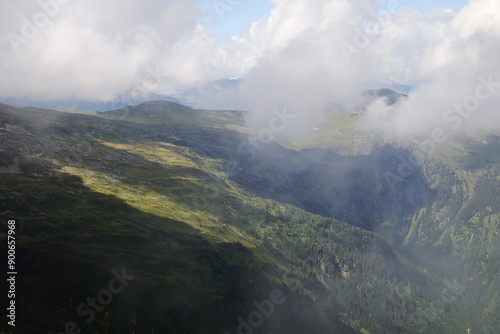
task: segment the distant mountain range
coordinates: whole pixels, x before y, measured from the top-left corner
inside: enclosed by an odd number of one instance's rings
[[[135,105],[148,101],[163,101],[181,103],[196,109],[217,110],[249,110],[249,103],[240,95],[239,87],[243,83],[243,79],[223,79],[209,83],[205,86],[188,89],[172,96],[155,94],[149,94],[146,99],[140,99],[132,98],[131,94],[125,93],[115,100],[106,102],[77,100],[66,100],[45,102],[26,99],[7,98],[0,101],[4,103],[16,106],[34,106],[40,108],[59,110],[75,110],[87,112],[107,111]],[[364,90],[369,91],[386,90],[390,90],[398,94],[406,95],[411,90],[410,86],[404,85],[391,81],[385,82],[376,82],[365,83]]]
[[[100,112],[119,109],[128,106],[135,105],[146,101],[142,99],[140,100],[132,99],[126,94],[121,97],[113,101],[104,102],[96,101],[74,100],[37,101],[33,101],[28,99],[8,98],[1,100],[2,103],[18,106],[31,106],[44,109],[50,109],[62,111],[69,110],[74,110],[86,112],[95,112],[102,111]],[[182,103],[177,99],[170,96],[151,94],[148,100],[157,101],[164,101]]]
[[[59,110],[75,110],[87,112],[107,111],[135,105],[149,101],[163,101],[181,103],[191,107],[199,109],[222,110],[248,110],[248,105],[244,99],[239,96],[238,88],[242,80],[240,79],[225,79],[209,83],[205,86],[189,89],[172,96],[156,94],[151,93],[145,98],[135,98],[126,92],[113,101],[102,102],[98,101],[72,100],[46,101],[36,101],[27,99],[11,98],[6,98],[0,101],[7,104],[17,106],[34,106],[40,108]]]

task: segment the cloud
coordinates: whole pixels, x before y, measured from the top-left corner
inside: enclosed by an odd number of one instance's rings
[[[290,128],[294,133],[319,126],[328,111],[350,110],[362,106],[359,93],[374,83],[392,81],[416,86],[407,98],[392,106],[385,106],[383,101],[376,101],[365,109],[365,129],[383,131],[392,136],[424,136],[437,127],[443,128],[448,134],[490,128],[500,124],[497,107],[500,95],[498,57],[500,53],[500,2],[493,0],[472,0],[458,14],[446,9],[427,12],[402,7],[394,0],[386,9],[376,0],[274,0],[275,6],[270,15],[253,23],[248,32],[223,40],[201,23],[203,15],[196,0],[143,1],[121,0],[100,1],[42,0],[43,6],[29,0],[2,3],[4,18],[0,24],[0,98],[13,97],[35,100],[79,99],[110,101],[125,92],[171,94],[218,79],[241,77],[245,79],[238,95],[247,99],[251,107],[247,124],[255,126],[267,126],[274,109],[284,109],[297,116]],[[483,80],[492,81],[493,91],[475,107],[476,90]],[[467,103],[474,112],[462,112],[456,107]]]
[[[498,55],[500,51],[500,3],[488,0],[473,0],[451,20],[442,38],[430,43],[414,68],[413,78],[422,82],[409,96],[407,100],[402,101],[395,110],[389,110],[390,116],[376,122],[379,129],[383,129],[397,137],[420,136],[430,136],[433,130],[441,129],[449,136],[481,130],[498,130],[500,126],[500,111],[498,107],[500,99],[500,74],[498,63]],[[372,129],[376,115],[380,113],[381,105],[375,104],[368,108],[368,117],[371,121],[367,127]]]
[[[215,35],[198,24],[199,13],[196,1],[177,0],[163,1],[146,0],[140,2],[128,0],[90,1],[81,2],[66,0],[41,0],[42,5],[31,1],[20,1],[4,4],[3,16],[7,18],[0,23],[0,97],[25,97],[35,100],[70,99],[109,100],[121,93],[143,83],[151,76],[147,68],[158,69],[163,76],[155,83],[156,92],[178,89],[227,74],[218,62],[217,39]]]
[[[498,65],[500,18],[499,3],[492,0],[472,0],[459,14],[447,9],[424,12],[395,5],[391,8],[381,8],[378,1],[362,0],[356,1],[334,0],[330,1],[280,0],[269,18],[255,23],[247,38],[262,52],[254,54],[258,60],[246,75],[242,93],[251,101],[252,111],[247,119],[250,125],[261,127],[268,123],[273,109],[285,107],[298,118],[289,128],[293,134],[322,124],[327,111],[351,110],[362,106],[360,92],[372,83],[383,83],[389,80],[418,87],[397,105],[389,107],[379,99],[366,108],[364,125],[366,130],[382,131],[387,135],[396,138],[405,137],[428,136],[438,127],[449,135],[471,131],[498,128],[499,113],[497,108],[500,89],[495,83],[500,80]],[[478,89],[483,92],[482,99],[475,97]],[[483,89],[496,88],[492,93]],[[484,87],[485,80],[491,83]]]
[[[245,77],[242,93],[248,98],[252,106],[248,120],[250,125],[263,126],[268,122],[267,118],[272,117],[271,110],[285,106],[297,116],[296,129],[290,126],[292,132],[308,130],[323,122],[324,116],[328,111],[351,110],[361,105],[360,93],[371,83],[393,81],[412,84],[423,80],[419,74],[424,55],[428,49],[440,43],[448,32],[449,25],[454,16],[453,12],[443,10],[425,14],[418,10],[402,8],[397,2],[384,9],[377,0],[361,0],[357,1],[337,0],[329,1],[283,0],[277,2],[277,6],[269,18],[255,23],[247,37],[262,52],[254,54],[258,60]]]
[[[375,15],[378,8],[376,1],[368,0],[355,2],[341,1],[300,1],[280,1],[269,19],[256,23],[250,32],[250,36],[256,44],[265,45],[265,50],[258,62],[247,75],[241,92],[251,101],[252,109],[249,119],[250,124],[259,126],[268,122],[266,118],[274,108],[280,109],[286,106],[290,112],[297,116],[295,124],[305,128],[310,128],[321,121],[325,112],[331,109],[333,103],[339,103],[351,107],[356,95],[364,81],[379,78],[378,68],[371,66],[369,59],[372,55],[365,51],[355,55],[362,59],[353,66],[348,66],[346,58],[340,46],[345,42],[353,44],[356,36],[355,27]]]

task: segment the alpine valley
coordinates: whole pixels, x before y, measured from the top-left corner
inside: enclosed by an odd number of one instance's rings
[[[15,333],[238,333],[332,333],[500,333],[500,134],[489,132],[455,138],[429,148],[412,141],[394,141],[381,135],[364,133],[359,125],[364,113],[329,113],[322,128],[292,139],[275,134],[273,142],[245,125],[245,111],[200,111],[174,102],[152,101],[111,111],[95,113],[50,110],[0,104],[0,252],[7,255],[8,221],[15,221],[15,266],[17,273],[15,288]],[[0,289],[7,298],[8,285],[6,264]],[[10,319],[2,315],[2,331]],[[3,310],[9,306],[4,298]]]

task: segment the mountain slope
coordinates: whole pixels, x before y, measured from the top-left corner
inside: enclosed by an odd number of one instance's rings
[[[226,129],[228,125],[237,125],[233,113],[206,112],[209,122],[192,121],[198,112],[179,107],[171,113],[163,104],[134,106],[137,116],[123,120],[124,110],[97,115],[0,106],[0,135],[2,140],[0,185],[2,193],[0,212],[3,221],[14,219],[18,222],[18,260],[24,269],[20,287],[19,328],[32,333],[60,332],[68,321],[75,321],[85,333],[103,332],[104,312],[109,312],[110,329],[116,332],[126,332],[131,314],[137,312],[137,332],[148,332],[154,327],[158,333],[212,333],[244,331],[241,319],[264,333],[382,333],[419,332],[423,322],[433,332],[461,332],[473,316],[464,317],[463,303],[447,304],[443,312],[436,312],[435,300],[450,284],[442,280],[451,276],[432,269],[423,256],[415,260],[417,246],[425,240],[414,236],[414,220],[424,223],[420,209],[436,205],[441,197],[428,173],[430,164],[421,169],[395,192],[377,193],[377,173],[399,166],[398,156],[409,151],[390,146],[375,147],[370,156],[344,157],[322,150],[295,151],[270,143],[251,160],[237,149],[250,136]],[[78,304],[99,293],[113,276],[111,269],[122,270],[136,278],[88,323],[76,311]],[[249,319],[257,304],[271,300],[274,290],[280,290],[287,301],[275,306],[269,317]],[[495,301],[486,297],[478,310],[487,310],[484,324],[477,320],[478,331],[494,328]],[[395,221],[393,234],[373,233],[385,222],[381,219]],[[468,289],[460,296],[472,303],[483,290]],[[495,258],[495,233],[487,232],[492,241],[489,258]],[[492,282],[486,286],[495,295],[495,276],[489,273]],[[291,191],[296,196],[286,198]],[[495,268],[488,264],[486,271]]]

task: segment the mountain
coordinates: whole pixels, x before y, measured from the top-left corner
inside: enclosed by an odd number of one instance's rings
[[[382,90],[387,89],[402,95],[407,95],[414,87],[412,86],[399,83],[392,80],[386,80],[384,81],[367,81],[363,83],[363,86],[365,90]]]
[[[76,110],[86,112],[94,112],[98,111],[103,112],[134,106],[146,102],[155,102],[159,101],[168,102],[172,102],[185,105],[194,108],[220,110],[244,110],[248,109],[248,104],[244,98],[239,95],[238,89],[243,79],[222,79],[216,81],[210,82],[203,86],[188,89],[174,94],[176,96],[164,95],[141,90],[135,91],[127,91],[110,101],[90,101],[78,99],[55,100],[47,101],[32,100],[23,98],[6,98],[2,100],[3,103],[16,106],[34,106],[44,109],[50,109],[62,111],[69,110]]]
[[[148,102],[145,102],[137,106],[127,106],[121,109],[104,112],[97,112],[100,116],[105,118],[132,121],[137,121],[158,122],[156,121],[184,122],[195,121],[196,117],[201,117],[203,116],[190,108],[180,104],[172,102],[156,101],[152,101]]]
[[[75,99],[69,100],[36,101],[27,99],[15,98],[7,98],[3,100],[4,103],[16,106],[35,106],[44,109],[50,109],[62,111],[67,110],[76,110],[85,112],[108,111],[126,107],[149,101],[162,101],[180,103],[179,99],[169,96],[150,93],[143,97],[133,97],[132,93],[128,92],[120,96],[114,100],[105,102],[101,101],[91,101]]]
[[[459,138],[444,144],[417,164],[406,164],[418,149],[413,142],[399,143],[361,133],[357,126],[362,114],[330,114],[323,128],[307,137],[284,142],[272,142],[247,151],[240,149],[257,138],[244,125],[242,112],[196,110],[174,102],[149,102],[101,113],[65,112],[0,104],[0,215],[2,221],[16,220],[16,329],[29,333],[68,332],[95,333],[127,333],[133,328],[141,333],[214,333],[462,333],[496,333],[500,330],[499,241],[500,197],[499,188],[500,136],[492,133],[473,138]],[[7,223],[1,229],[0,251],[7,255]],[[9,291],[3,279],[2,291]]]
[[[380,89],[378,90],[369,90],[365,91],[363,95],[367,98],[368,98],[368,104],[374,101],[375,99],[380,98],[385,98],[387,105],[393,105],[397,103],[401,98],[405,98],[406,96],[407,95],[400,94],[392,90],[388,89]]]

